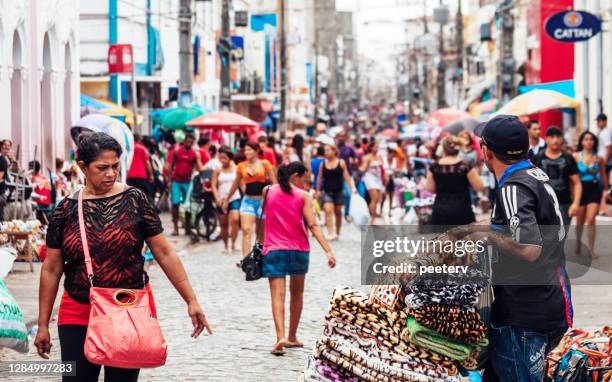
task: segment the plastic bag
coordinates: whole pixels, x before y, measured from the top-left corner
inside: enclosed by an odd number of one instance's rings
[[[349,213],[352,218],[354,223],[359,226],[365,225],[369,224],[370,220],[370,215],[367,203],[359,194],[356,193],[351,196],[350,210]]]
[[[403,224],[406,225],[413,225],[417,224],[418,221],[414,206],[413,208],[412,206],[410,209],[404,217],[403,220]]]
[[[0,250],[0,280],[3,280],[12,268],[17,255],[17,253],[15,249],[11,247],[2,247]]]
[[[0,279],[0,348],[6,347],[21,353],[28,353],[28,339],[27,330],[21,310],[16,301],[11,295],[3,281]]]

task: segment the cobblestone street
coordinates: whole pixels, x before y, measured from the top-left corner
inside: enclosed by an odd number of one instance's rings
[[[141,371],[141,381],[296,381],[304,367],[316,339],[321,333],[321,325],[333,288],[339,284],[360,285],[360,237],[358,229],[351,225],[344,225],[341,240],[332,244],[337,257],[337,267],[332,270],[327,268],[325,257],[316,242],[311,242],[310,270],[307,277],[304,299],[304,308],[298,336],[305,344],[304,349],[288,349],[285,357],[270,356],[269,351],[275,340],[267,281],[245,282],[243,274],[235,265],[239,255],[221,255],[222,242],[185,247],[184,239],[170,238],[177,248],[213,330],[213,336],[203,336],[195,341],[189,337],[192,328],[185,305],[158,266],[149,269],[162,327],[169,346],[169,356],[165,367]],[[575,325],[586,329],[600,327],[609,323],[608,319],[612,313],[612,287],[576,285],[573,289],[575,313]],[[31,321],[36,312],[37,286],[30,291],[26,301],[24,291],[14,292],[21,305],[28,306],[26,321]],[[19,288],[13,280],[38,284],[38,276],[20,272],[8,277],[9,288],[13,291]],[[29,355],[25,356],[12,352],[0,353],[1,359],[39,360],[32,342]],[[59,342],[57,336],[57,328],[54,324],[51,331],[53,343],[52,359],[59,359]],[[43,377],[12,379],[20,381],[39,381]]]

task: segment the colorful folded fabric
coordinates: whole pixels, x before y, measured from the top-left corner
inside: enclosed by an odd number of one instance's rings
[[[399,310],[403,309],[404,305],[404,297],[403,288],[399,285],[373,285],[371,289],[370,296],[370,301],[373,303],[378,304],[388,309],[395,310]]]
[[[367,294],[361,291],[348,287],[338,287],[334,292],[331,303],[330,314],[335,314],[332,312],[339,312],[350,313],[360,320],[365,321],[376,327],[386,328],[393,331],[398,337],[405,323],[406,313],[401,310],[391,310],[379,304],[372,302]]]
[[[451,339],[421,325],[412,317],[408,317],[405,328],[402,332],[401,338],[416,345],[430,350],[454,360],[460,361],[468,359],[474,350],[488,345],[488,341],[484,339],[477,345],[469,345]]]
[[[486,327],[478,312],[472,312],[459,306],[451,306],[439,304],[426,304],[418,309],[408,309],[407,313],[416,319],[419,324],[435,331],[442,335],[468,344],[477,345],[486,337]]]
[[[399,363],[404,365],[408,365],[410,369],[416,372],[432,376],[439,376],[456,375],[458,371],[456,365],[451,359],[421,348],[417,346],[392,335],[385,333],[376,334],[366,328],[351,324],[333,317],[328,317],[325,321],[323,329],[323,336],[329,338],[341,338],[348,343],[366,352],[377,359],[393,364]]]
[[[444,376],[433,376],[421,374],[412,370],[411,364],[404,364],[400,362],[389,364],[376,356],[367,353],[363,350],[352,345],[344,339],[337,337],[332,338],[324,337],[317,341],[315,348],[315,358],[324,359],[338,366],[356,376],[360,380],[373,382],[384,381],[437,381],[459,381],[460,377]]]
[[[470,310],[474,311],[477,303],[488,282],[486,275],[481,271],[475,268],[468,268],[468,272],[455,274],[450,273],[440,274],[426,274],[420,276],[404,286],[404,291],[406,294],[404,301],[407,307],[413,309],[417,309],[426,304],[435,304],[458,305]]]
[[[316,359],[310,355],[307,366],[304,372],[304,382],[358,382],[357,378],[349,376],[335,365],[320,359]]]

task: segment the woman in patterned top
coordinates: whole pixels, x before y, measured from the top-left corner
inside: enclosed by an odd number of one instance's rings
[[[194,326],[192,337],[197,337],[206,328],[210,334],[210,329],[183,267],[175,252],[162,233],[163,229],[155,209],[142,191],[117,182],[119,171],[119,160],[122,150],[118,143],[110,136],[102,133],[94,133],[81,138],[78,147],[78,164],[87,179],[83,194],[83,208],[94,272],[93,285],[97,287],[143,289],[148,283],[148,277],[143,268],[144,261],[141,252],[145,241],[152,251],[155,258],[166,275],[188,305],[188,313]],[[39,328],[35,342],[39,355],[44,358],[48,358],[52,346],[48,327],[61,276],[65,275],[64,292],[61,298],[58,317],[58,327],[62,361],[76,361],[77,376],[73,377],[63,377],[63,381],[97,381],[101,366],[89,363],[84,354],[84,345],[89,316],[89,284],[80,235],[76,194],[62,200],[54,211],[46,238],[48,249],[47,256],[41,271],[39,298]],[[139,369],[126,369],[105,367],[105,380],[137,381]]]

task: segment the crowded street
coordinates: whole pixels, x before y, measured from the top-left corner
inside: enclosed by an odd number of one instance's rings
[[[161,381],[403,382],[612,382],[612,125],[612,59],[612,0],[32,0],[0,0],[0,127],[0,379],[9,381],[116,382]]]
[[[157,268],[150,269],[163,330],[166,334],[170,349],[167,363],[164,368],[143,371],[144,381],[296,381],[303,371],[312,346],[321,332],[321,323],[328,307],[331,292],[338,285],[358,285],[360,277],[359,230],[348,226],[345,234],[333,247],[339,259],[338,266],[333,270],[327,269],[322,252],[318,250],[313,251],[300,328],[300,335],[305,344],[304,349],[293,349],[283,357],[270,357],[268,347],[274,335],[269,305],[269,293],[264,282],[245,283],[241,272],[233,265],[237,257],[221,254],[221,242],[193,246],[177,241],[176,246],[182,249],[181,256],[209,318],[214,331],[214,335],[195,340],[189,338],[190,324],[184,312],[185,308],[172,287]],[[612,302],[612,286],[578,285],[573,291],[575,298],[575,324],[586,329],[595,329],[607,324]],[[33,348],[27,355],[5,352],[1,354],[3,360],[37,360],[38,356]],[[37,301],[33,298],[37,292],[37,286],[32,286],[31,290],[20,293],[29,295],[30,313],[26,318],[35,319]],[[11,285],[17,290],[19,281],[27,280],[30,275],[20,266]],[[9,379],[22,382],[54,379],[49,377],[24,377]],[[59,359],[59,352],[53,352],[51,359]],[[56,327],[52,335],[56,338]]]

